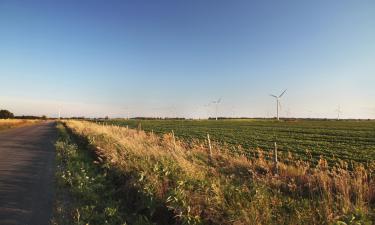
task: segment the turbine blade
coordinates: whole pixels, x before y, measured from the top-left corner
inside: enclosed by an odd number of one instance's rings
[[[270,96],[277,98],[279,98],[277,96],[270,94]]]
[[[284,95],[287,90],[286,88],[279,97],[280,98]]]

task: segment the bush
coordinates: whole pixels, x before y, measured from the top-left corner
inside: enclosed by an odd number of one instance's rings
[[[14,118],[14,114],[7,110],[0,110],[0,119],[5,119]]]

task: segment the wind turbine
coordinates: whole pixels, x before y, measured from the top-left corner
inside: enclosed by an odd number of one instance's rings
[[[340,104],[336,110],[337,114],[337,120],[340,120],[340,115],[342,112]]]
[[[61,107],[63,106],[59,105],[58,108],[59,110],[57,114],[57,119],[60,120],[61,120]]]
[[[272,94],[269,96],[273,96],[272,97],[276,98],[277,104],[277,120],[279,120],[279,108],[281,108],[281,105],[280,100],[283,95],[284,95],[287,90],[286,88],[282,93],[278,96]]]
[[[217,101],[212,101],[211,103],[215,104],[215,111],[216,115],[214,116],[216,116],[216,120],[218,120],[218,106],[221,102],[222,98],[221,96]]]

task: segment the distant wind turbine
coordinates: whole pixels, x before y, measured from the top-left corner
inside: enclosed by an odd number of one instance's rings
[[[340,116],[342,112],[340,104],[336,110],[337,114],[337,120],[340,120]]]
[[[275,99],[276,97],[277,107],[277,120],[279,120],[279,108],[281,108],[281,105],[280,100],[283,95],[284,95],[287,90],[286,88],[282,93],[278,96],[271,94],[270,96],[274,97]]]
[[[221,96],[217,101],[212,101],[211,103],[215,104],[215,115],[216,113],[215,117],[216,115],[216,120],[218,120],[218,106],[221,102],[222,98]]]

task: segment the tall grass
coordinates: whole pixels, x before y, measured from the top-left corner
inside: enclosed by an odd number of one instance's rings
[[[27,125],[33,124],[39,121],[37,120],[33,120],[15,119],[0,119],[0,130],[5,129]]]
[[[258,149],[258,153],[253,157],[247,157],[240,154],[240,150],[213,143],[213,154],[209,157],[207,144],[203,142],[187,143],[176,140],[169,134],[158,136],[151,133],[114,126],[104,126],[88,122],[76,121],[66,121],[66,126],[79,137],[88,141],[95,150],[99,160],[106,168],[113,168],[121,177],[118,182],[119,191],[137,213],[146,215],[150,221],[158,223],[199,224],[330,224],[343,222],[371,224],[374,217],[375,191],[374,168],[374,161],[365,166],[356,162],[349,168],[347,162],[341,161],[335,165],[329,167],[326,160],[322,157],[315,166],[309,162],[296,160],[290,155],[282,157],[276,172],[274,163],[270,160],[272,154]]]
[[[86,150],[80,149],[61,124],[57,124],[57,128],[59,132],[59,136],[56,145],[56,190],[54,214],[51,224],[67,225],[106,224],[126,224],[126,217],[121,208],[121,200],[115,198],[114,194],[115,190],[115,186],[104,170],[100,169],[100,166],[92,163],[93,161],[92,154]]]
[[[98,122],[137,128],[140,124],[143,130],[160,134],[169,133],[174,130],[176,136],[189,142],[193,139],[205,140],[208,132],[212,140],[223,143],[227,143],[236,146],[240,144],[247,150],[256,148],[269,149],[273,147],[275,139],[277,139],[279,151],[284,153],[291,152],[297,157],[302,160],[314,160],[316,164],[321,154],[330,163],[336,163],[339,159],[364,163],[375,159],[375,121],[348,121],[302,120],[279,121],[271,120],[237,120],[233,119],[217,121],[213,120],[132,120],[108,120]],[[308,150],[312,153],[308,157],[304,152]],[[252,151],[247,151],[246,154],[251,155]]]

